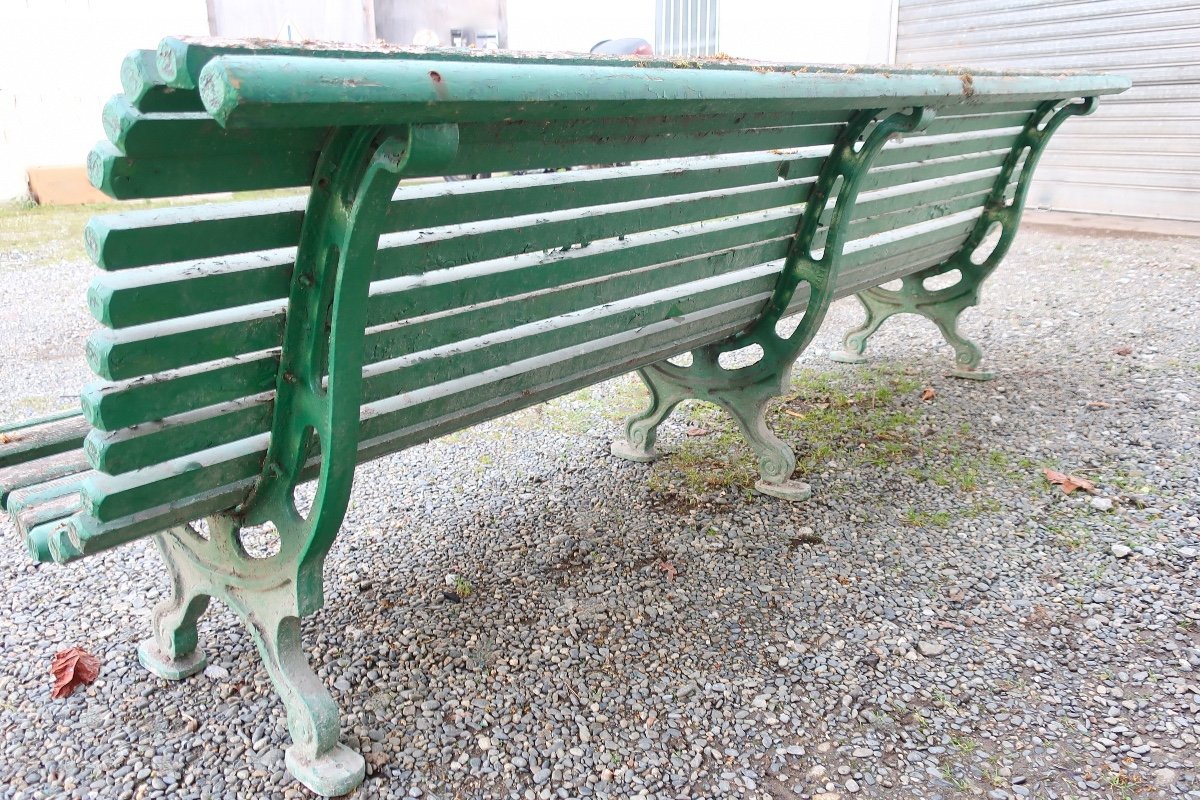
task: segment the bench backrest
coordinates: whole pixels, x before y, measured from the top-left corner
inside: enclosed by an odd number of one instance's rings
[[[334,126],[394,123],[457,124],[459,145],[453,161],[420,177],[540,170],[473,181],[402,184],[392,199],[378,248],[367,309],[359,456],[370,459],[726,337],[755,321],[770,296],[821,167],[851,120],[869,112],[876,121],[918,103],[938,112],[926,129],[885,146],[864,179],[847,236],[838,296],[946,261],[972,234],[989,199],[1014,192],[1021,170],[1004,171],[1027,124],[1074,97],[1120,90],[1108,79],[904,70],[858,74],[849,69],[656,62],[597,64],[594,60],[469,56],[450,61],[445,53],[262,51],[167,40],[156,54],[134,53],[123,69],[125,92],[105,109],[108,143],[97,147],[89,164],[95,184],[117,198],[141,198],[307,186]],[[101,380],[84,391],[88,458],[99,472],[83,484],[83,505],[93,530],[122,528],[130,538],[237,504],[259,476],[268,441],[289,293],[306,198],[296,197],[152,208],[97,218],[87,226],[86,247],[101,271],[88,292],[89,307],[103,328],[88,340],[88,361]],[[293,85],[293,103],[267,101]],[[799,291],[791,308],[803,310],[806,293]],[[205,107],[195,87],[205,81]]]

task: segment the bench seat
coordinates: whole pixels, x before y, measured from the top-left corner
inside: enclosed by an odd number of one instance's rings
[[[221,597],[245,619],[289,713],[288,769],[318,793],[342,793],[362,780],[362,758],[337,742],[337,709],[299,652],[298,619],[322,604],[321,565],[343,516],[355,465],[636,369],[650,388],[650,408],[628,422],[614,455],[650,461],[656,427],[683,398],[711,400],[732,413],[760,458],[760,492],[793,501],[808,497],[790,449],[766,428],[762,417],[835,298],[858,295],[868,316],[835,357],[860,361],[867,338],[891,313],[911,312],[933,319],[956,350],[955,375],[984,379],[978,348],[957,334],[956,321],[1002,258],[1014,235],[1033,167],[1054,129],[1129,82],[1109,76],[904,68],[868,68],[502,54],[166,39],[156,51],[136,51],[122,65],[122,92],[103,111],[106,136],[89,157],[91,181],[114,198],[157,198],[278,189],[298,191],[251,201],[214,197],[96,217],[85,228],[85,247],[99,269],[86,296],[99,328],[87,341],[86,357],[98,380],[81,392],[81,413],[6,430],[0,446],[0,498],[36,560],[70,561],[151,535],[168,563],[173,595],[155,611],[154,636],[138,651],[143,664],[163,677],[181,678],[205,666],[194,626],[210,597]],[[282,544],[276,556],[254,559],[239,542],[242,526],[273,525]],[[302,515],[291,498],[298,482],[317,480],[314,506]],[[445,183],[441,177],[481,173],[495,177]],[[900,278],[902,291],[879,288]]]

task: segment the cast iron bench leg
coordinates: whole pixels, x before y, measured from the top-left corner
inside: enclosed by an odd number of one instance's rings
[[[930,273],[923,272],[904,277],[900,290],[888,290],[876,287],[859,292],[856,296],[866,311],[866,319],[860,327],[847,333],[841,351],[830,352],[830,358],[837,362],[855,364],[863,363],[867,360],[863,354],[868,340],[890,316],[900,313],[913,313],[924,317],[936,324],[944,339],[955,349],[955,367],[949,374],[954,377],[976,380],[991,380],[993,373],[979,369],[982,359],[982,352],[976,344],[961,335],[958,329],[958,319],[966,309],[977,304],[979,288],[985,275],[979,275],[967,269],[961,269],[961,277],[956,285],[939,290],[926,290],[922,282]]]
[[[811,486],[790,479],[797,463],[792,449],[769,429],[765,419],[766,409],[772,399],[783,394],[781,387],[790,371],[787,367],[772,372],[766,381],[742,386],[729,379],[714,386],[711,376],[723,373],[715,361],[715,351],[700,350],[693,353],[693,366],[681,368],[666,361],[637,370],[650,392],[650,404],[647,410],[630,418],[625,424],[625,436],[612,442],[611,452],[616,456],[640,463],[652,462],[657,456],[654,446],[657,428],[682,400],[690,398],[702,399],[719,405],[736,420],[743,435],[759,457],[760,479],[754,487],[764,494],[791,501],[802,501],[811,497]]]
[[[295,547],[268,558],[254,559],[246,554],[238,538],[239,524],[227,517],[210,517],[208,540],[188,527],[175,528],[155,537],[172,581],[172,595],[160,603],[153,616],[154,637],[139,646],[139,659],[153,674],[175,681],[205,668],[205,657],[197,646],[196,623],[212,596],[222,600],[237,614],[252,634],[266,670],[287,711],[287,724],[293,743],[285,752],[285,763],[295,778],[320,795],[335,796],[348,793],[362,781],[366,771],[364,757],[338,741],[341,726],[336,702],[309,665],[303,651],[300,623],[301,609],[306,603],[301,593]]]

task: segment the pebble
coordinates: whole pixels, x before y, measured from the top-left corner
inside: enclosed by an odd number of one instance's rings
[[[920,653],[926,657],[934,657],[943,654],[946,650],[946,646],[940,643],[925,641],[920,641],[917,646]]]
[[[1111,551],[1112,555],[1118,558],[1127,558],[1132,552],[1131,548],[1122,544],[1113,544],[1111,547]]]

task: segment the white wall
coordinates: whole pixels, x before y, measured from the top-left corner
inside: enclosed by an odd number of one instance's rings
[[[727,0],[720,7],[720,50],[734,57],[797,63],[888,63],[891,59],[891,44],[894,16],[892,0],[838,0],[832,3],[809,0],[743,0],[734,3]]]
[[[508,43],[511,49],[576,52],[587,52],[598,42],[607,39],[627,37],[640,37],[653,43],[655,34],[654,0],[604,0],[600,2],[565,2],[561,0],[507,0]]]
[[[26,169],[31,166],[82,166],[92,145],[103,136],[100,120],[104,102],[120,91],[119,68],[125,54],[136,48],[155,48],[162,36],[174,34],[204,35],[209,32],[206,0],[3,0],[0,4],[0,200],[21,198],[27,196]]]
[[[894,27],[894,0],[775,0],[720,0],[719,50],[734,57],[786,62],[889,63]],[[565,2],[561,0],[508,0],[509,45],[515,49],[585,51],[601,39],[634,36],[655,41],[655,0],[604,0],[600,2]]]
[[[262,38],[300,41],[310,39],[363,43],[373,42],[375,38],[374,0],[210,0],[212,32],[214,36],[230,38]]]

